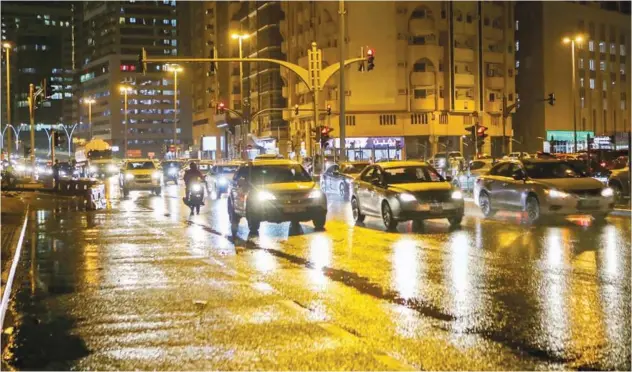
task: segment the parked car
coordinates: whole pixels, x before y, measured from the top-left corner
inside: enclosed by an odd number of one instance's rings
[[[347,198],[350,193],[350,188],[353,181],[361,172],[364,168],[370,164],[368,161],[351,161],[332,165],[322,174],[320,181],[321,189],[325,192],[334,191],[344,198]]]
[[[437,172],[432,166],[425,162],[415,161],[399,161],[375,164],[366,167],[354,182],[351,200],[352,213],[356,222],[360,223],[364,221],[366,216],[374,216],[382,219],[385,226],[388,230],[394,229],[399,222],[410,220],[421,222],[426,219],[447,218],[452,226],[459,226],[462,220],[464,211],[463,195],[461,191],[453,189],[452,185]]]
[[[505,159],[530,159],[531,157],[531,155],[526,152],[512,152],[502,158]]]
[[[326,195],[317,186],[303,166],[295,162],[287,160],[267,159],[245,163],[238,168],[229,190],[228,207],[228,213],[232,231],[235,232],[241,218],[246,218],[251,233],[258,232],[261,222],[265,221],[278,223],[288,221],[295,222],[311,220],[317,229],[321,229],[325,226],[327,211],[327,202]]]
[[[479,206],[485,217],[489,217],[499,210],[513,210],[526,211],[528,223],[534,223],[540,221],[543,217],[558,216],[565,216],[575,214],[586,214],[591,215],[598,221],[603,221],[612,210],[614,206],[613,190],[600,182],[582,173],[566,161],[552,160],[523,159],[503,161],[494,166],[488,173],[479,177],[475,185],[474,194],[475,203]]]
[[[456,189],[460,189],[464,191],[472,191],[474,187],[475,181],[479,176],[484,174],[488,172],[496,162],[492,159],[479,159],[470,161],[468,168],[464,171],[458,173],[456,177],[452,179],[452,183]]]

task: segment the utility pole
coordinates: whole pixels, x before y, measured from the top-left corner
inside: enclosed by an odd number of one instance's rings
[[[11,70],[10,65],[10,54],[11,44],[7,43],[4,43],[3,46],[5,48],[6,58],[6,74],[7,82],[6,86],[7,112],[7,125],[11,125],[11,101],[10,84],[11,86],[10,73]],[[10,130],[7,137],[7,152],[9,164],[11,160],[11,149],[12,145],[11,143],[12,139],[11,132]]]
[[[511,111],[517,106],[518,102],[515,103],[509,106],[507,105],[508,103],[507,97],[503,93],[502,102],[502,132],[503,139],[502,144],[502,155],[506,155],[506,126],[507,118],[511,115]]]
[[[345,51],[345,13],[344,0],[339,0],[339,7],[340,22],[339,33],[339,60],[340,64],[339,71],[339,104],[340,144],[340,161],[346,161],[346,118],[345,114],[346,110],[345,106],[346,96],[344,71]]]
[[[29,85],[29,95],[28,99],[30,122],[30,147],[31,145],[30,153],[30,157],[33,174],[33,176],[36,168],[35,153],[35,129],[34,106],[35,104],[34,100],[35,96],[34,91],[34,86],[31,82]]]
[[[57,132],[54,128],[52,131],[51,146],[51,158],[52,164],[50,165],[54,165],[55,159],[55,149],[56,143],[55,138],[57,134]]]

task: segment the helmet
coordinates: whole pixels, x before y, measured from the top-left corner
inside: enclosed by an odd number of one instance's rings
[[[197,170],[197,164],[195,162],[191,162],[190,165],[190,169],[193,170]]]

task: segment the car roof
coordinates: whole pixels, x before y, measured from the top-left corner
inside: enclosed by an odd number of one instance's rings
[[[392,161],[375,164],[383,168],[395,168],[399,167],[416,166],[429,166],[429,164],[428,163],[423,161],[410,160],[408,161]]]
[[[261,158],[263,159],[254,159],[254,160],[250,162],[250,164],[259,166],[264,165],[295,165],[299,164],[297,162],[285,159]]]

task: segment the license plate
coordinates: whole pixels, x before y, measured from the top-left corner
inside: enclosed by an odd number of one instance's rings
[[[300,206],[285,206],[283,209],[284,212],[289,213],[295,213],[302,212],[306,211],[306,207]]]
[[[443,208],[441,204],[431,204],[430,207],[430,212],[433,213],[439,213],[443,211]]]
[[[579,203],[579,207],[582,208],[595,208],[599,206],[599,200],[595,200],[587,199],[585,200],[580,200]]]

